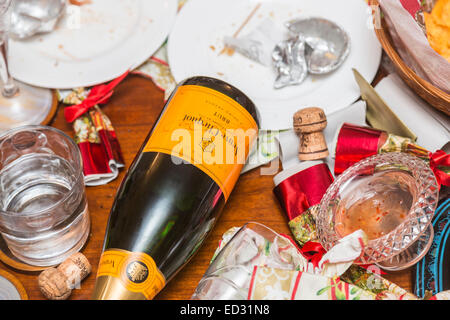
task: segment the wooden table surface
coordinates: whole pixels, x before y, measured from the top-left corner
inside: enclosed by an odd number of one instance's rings
[[[87,257],[93,266],[93,271],[82,283],[80,289],[74,289],[70,299],[90,299],[94,286],[97,267],[102,249],[105,230],[111,206],[119,185],[123,178],[126,171],[158,116],[164,104],[164,94],[149,80],[139,76],[132,75],[119,85],[109,103],[103,107],[104,112],[109,116],[116,130],[121,146],[126,166],[115,181],[103,186],[86,188],[92,226],[87,244],[82,251]],[[273,193],[273,176],[260,175],[260,167],[241,176],[221,216],[212,232],[196,255],[191,261],[165,288],[155,299],[172,300],[189,299],[205,271],[223,233],[232,227],[239,227],[250,221],[255,221],[263,224],[280,233],[289,234],[288,222]],[[23,284],[30,300],[44,299],[37,286],[37,273],[26,273],[15,271],[0,262],[0,269],[4,269],[16,276]],[[404,288],[412,291],[412,268],[399,272],[389,272],[385,277]],[[73,136],[72,127],[64,121],[63,108],[61,105],[51,125]]]

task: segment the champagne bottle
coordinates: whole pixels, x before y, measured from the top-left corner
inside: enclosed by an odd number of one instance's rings
[[[179,84],[172,94],[153,128],[150,132],[120,186],[110,213],[103,249],[99,264],[93,298],[102,300],[153,299],[162,289],[193,256],[211,230],[231,193],[258,133],[258,118],[254,104],[245,94],[221,80],[205,77],[193,77]]]

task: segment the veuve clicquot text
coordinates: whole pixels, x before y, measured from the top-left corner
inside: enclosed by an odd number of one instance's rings
[[[103,249],[99,264],[93,299],[153,299],[196,252],[213,227],[239,176],[258,133],[258,119],[255,107],[251,100],[239,90],[221,80],[205,77],[195,77],[186,80],[178,85],[167,102],[159,118],[147,137],[120,186],[110,213]]]

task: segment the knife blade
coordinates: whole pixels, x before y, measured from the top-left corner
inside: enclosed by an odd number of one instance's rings
[[[417,141],[417,135],[403,123],[399,117],[394,113],[376,91],[356,69],[352,69],[357,83],[360,89],[361,94],[361,98],[365,101],[367,105],[366,120],[373,128],[386,131],[386,132],[400,136],[409,138],[413,141]]]

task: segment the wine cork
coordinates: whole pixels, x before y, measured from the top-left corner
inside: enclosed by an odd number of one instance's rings
[[[45,297],[51,300],[64,300],[68,298],[75,287],[80,284],[83,279],[91,272],[92,268],[86,257],[80,253],[75,253],[67,259],[57,268],[50,268],[45,270],[39,275],[38,280],[39,289]]]
[[[299,111],[294,114],[294,129],[296,133],[300,138],[299,153],[298,157],[302,161],[319,160],[327,157],[329,154],[326,141],[322,131],[327,127],[327,119],[323,110],[317,107],[309,107],[311,108],[306,108]]]

